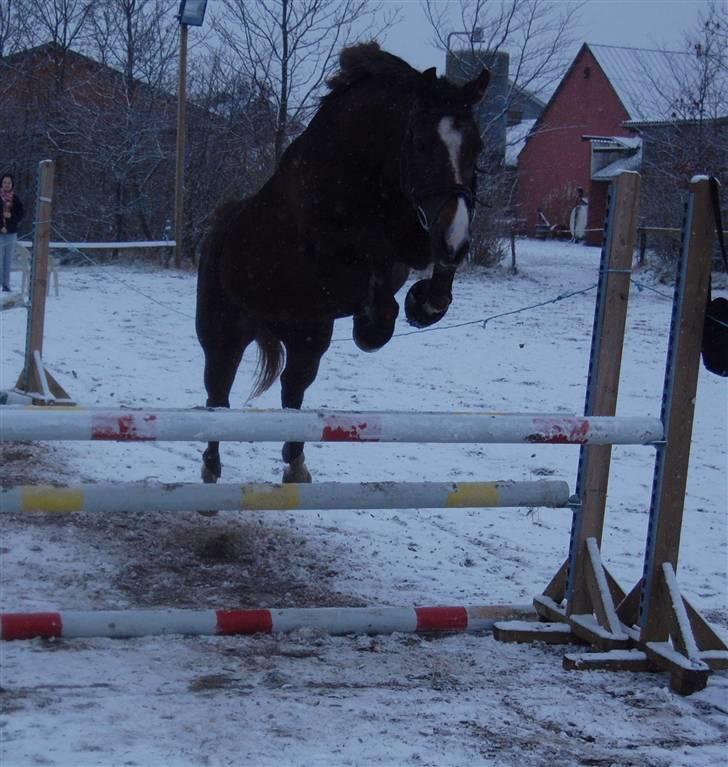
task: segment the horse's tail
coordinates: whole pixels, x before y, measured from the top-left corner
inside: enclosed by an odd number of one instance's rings
[[[250,396],[254,398],[260,395],[270,388],[282,372],[285,360],[285,355],[282,343],[263,322],[258,322],[256,330],[256,341],[258,345],[258,359],[255,376],[254,387]]]

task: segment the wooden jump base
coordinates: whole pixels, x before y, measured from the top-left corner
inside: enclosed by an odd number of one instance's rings
[[[35,486],[20,486],[2,489],[0,493],[0,512],[118,512],[224,510],[278,510],[460,508],[487,507],[567,507],[569,502],[568,483],[556,481],[509,482],[422,483],[352,483],[324,482],[308,484],[167,484],[88,484],[69,487]]]
[[[202,441],[269,442],[295,441],[310,442],[364,442],[546,444],[636,444],[647,445],[662,442],[664,432],[660,419],[640,417],[586,417],[556,414],[535,415],[482,413],[354,412],[279,410],[175,409],[148,411],[141,410],[16,406],[3,409],[0,427],[0,440]]]
[[[61,612],[7,613],[0,615],[0,640],[7,640],[97,637],[122,638],[164,635],[241,635],[286,633],[301,629],[314,629],[332,635],[361,634],[482,632],[491,630],[498,620],[534,620],[537,615],[530,605],[493,605],[458,607],[306,608],[231,610],[178,610],[70,611]]]
[[[546,623],[527,628],[520,624],[498,624],[494,636],[505,641],[532,641],[544,638],[544,626],[548,642],[580,640],[601,651],[568,655],[563,660],[567,669],[669,670],[672,690],[684,695],[705,688],[711,670],[728,669],[728,646],[681,593],[675,576],[681,533],[705,311],[711,267],[714,226],[710,201],[710,181],[706,176],[692,179],[675,288],[661,412],[666,438],[657,450],[643,577],[628,593],[623,590],[601,560],[600,545],[604,522],[611,452],[610,446],[582,445],[576,495],[581,499],[581,509],[574,514],[568,558],[533,605],[543,621],[555,621],[562,627],[559,633]],[[612,185],[600,274],[585,410],[586,417],[615,415],[633,251],[639,183],[638,174],[622,173]]]

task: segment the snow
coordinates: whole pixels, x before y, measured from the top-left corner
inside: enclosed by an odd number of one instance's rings
[[[536,119],[528,119],[508,127],[507,126],[505,163],[507,167],[516,167],[519,155],[525,145],[528,136],[536,123]]]
[[[685,699],[670,692],[668,674],[564,671],[561,660],[570,647],[499,644],[490,635],[329,637],[309,628],[286,636],[41,640],[0,643],[0,763],[9,767],[159,766],[234,765],[486,765],[601,764],[705,767],[723,762],[728,731],[728,674],[715,673],[704,690]],[[192,512],[0,516],[0,607],[3,611],[469,604],[523,604],[542,591],[567,555],[570,517],[564,510],[506,509],[226,512],[207,518]],[[519,275],[468,269],[458,275],[449,315],[431,332],[415,333],[400,319],[395,339],[376,355],[361,354],[351,340],[351,321],[342,321],[304,405],[342,410],[582,413],[595,291],[598,269],[600,251],[568,243],[518,241]],[[60,296],[48,296],[44,361],[76,401],[88,406],[191,407],[203,405],[202,356],[194,334],[194,275],[129,266],[60,267]],[[579,448],[565,445],[414,445],[398,444],[308,444],[305,455],[315,481],[465,481],[561,479],[574,486]],[[726,441],[728,405],[725,381],[701,370],[678,575],[681,590],[723,634],[728,624]],[[201,445],[194,443],[64,443],[4,444],[0,469],[3,485],[90,482],[198,482]],[[670,308],[669,289],[643,272],[635,278],[652,290],[632,287],[618,415],[659,417]],[[614,447],[602,559],[626,591],[641,577],[654,457],[651,447]],[[225,444],[221,446],[224,482],[279,481],[282,467],[279,444]],[[14,385],[22,363],[26,313],[16,309],[0,313],[0,390]],[[245,405],[256,361],[251,349],[244,361],[231,397],[236,407]],[[475,321],[561,296],[566,299],[481,324]],[[250,405],[275,408],[279,394],[276,386]]]

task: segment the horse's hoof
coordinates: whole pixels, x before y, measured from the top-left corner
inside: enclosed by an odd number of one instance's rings
[[[220,475],[215,473],[204,463],[201,470],[201,477],[204,483],[209,484],[213,484],[217,483]]]
[[[203,463],[201,471],[201,476],[204,483],[213,484],[221,477],[221,463],[219,453],[213,452],[208,448],[202,453]]]
[[[389,342],[393,336],[396,319],[399,313],[399,306],[393,298],[388,306],[376,305],[355,316],[353,320],[353,339],[360,350],[367,352],[377,351]]]
[[[364,319],[359,322],[354,317],[353,338],[356,345],[361,351],[368,352],[374,352],[380,349],[391,339],[394,329],[394,325],[387,328],[382,328],[372,324],[368,320]]]
[[[284,467],[282,483],[312,483],[312,477],[305,464],[303,453]]]
[[[405,301],[405,313],[408,323],[417,328],[425,328],[439,321],[445,316],[451,301],[451,295],[446,295],[444,308],[436,309],[430,303],[431,279],[424,279],[415,283],[408,292]]]

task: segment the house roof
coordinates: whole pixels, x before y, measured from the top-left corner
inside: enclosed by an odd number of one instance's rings
[[[586,51],[591,53],[611,85],[615,93],[631,118],[624,123],[625,127],[635,127],[650,124],[673,123],[677,120],[685,121],[685,117],[675,113],[674,103],[685,83],[686,74],[690,69],[692,54],[681,52],[654,50],[584,43],[557,86],[529,135],[535,134],[572,73]],[[717,82],[714,89],[718,99],[722,101],[711,116],[721,121],[728,113],[728,74],[723,70],[721,81]]]
[[[633,122],[652,122],[679,119],[689,117],[677,105],[698,90],[697,83],[690,82],[696,78],[695,57],[693,53],[659,50],[642,49],[618,46],[587,44],[590,50],[610,82]],[[714,96],[718,101],[710,118],[728,114],[728,78],[723,72],[721,81],[715,83]]]
[[[688,54],[678,52],[641,49],[618,46],[588,44],[589,48],[613,87],[616,93],[632,120],[659,120],[669,117],[670,99],[675,79],[675,68],[680,69],[680,63],[687,62],[690,58]]]

